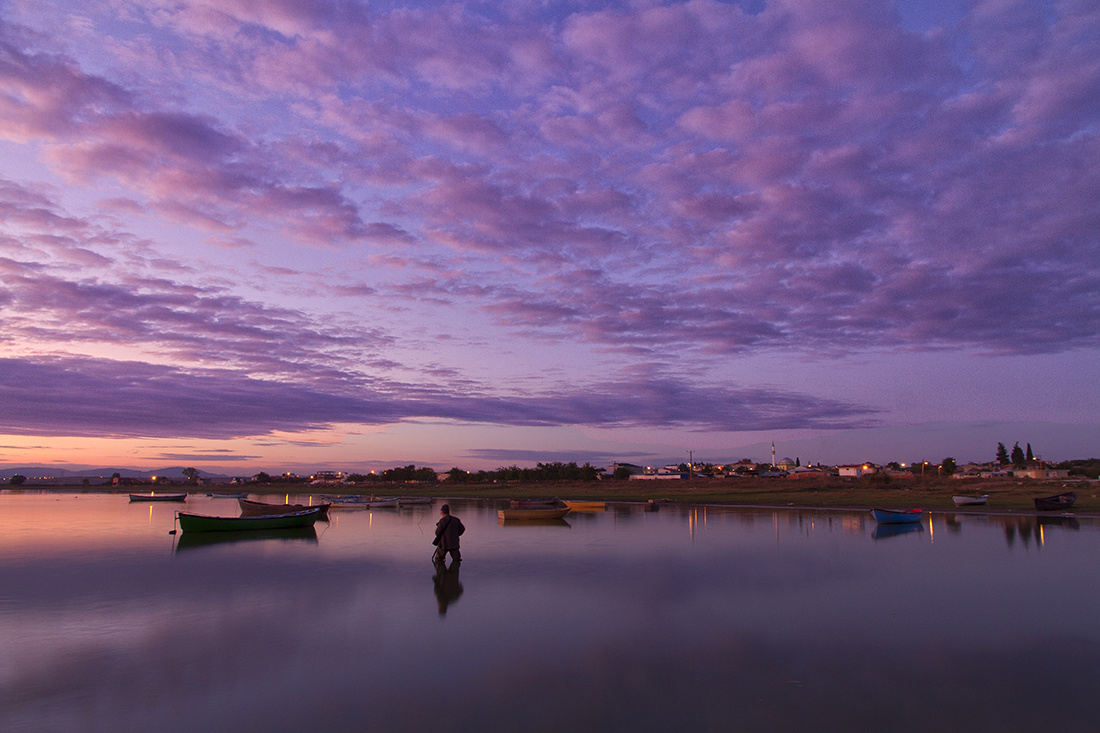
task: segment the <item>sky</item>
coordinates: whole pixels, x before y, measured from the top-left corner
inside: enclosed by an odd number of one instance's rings
[[[986,0],[971,2],[852,0],[480,2],[0,0],[0,465],[127,466],[190,465],[206,471],[369,470],[409,464],[472,470],[554,461],[627,462],[766,460],[771,447],[806,462],[992,460],[997,442],[1028,442],[1053,461],[1100,454],[1100,7],[1094,0]]]

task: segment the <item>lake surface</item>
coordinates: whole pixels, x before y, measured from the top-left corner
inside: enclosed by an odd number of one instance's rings
[[[890,535],[866,513],[828,511],[618,506],[548,524],[498,523],[493,502],[451,501],[452,512],[466,523],[460,568],[439,573],[429,560],[438,507],[335,511],[311,533],[216,542],[191,534],[171,535],[179,503],[130,503],[125,495],[4,492],[0,501],[0,731],[776,731],[1095,731],[1100,663],[1100,521],[1084,518],[932,513],[913,531]],[[234,499],[190,495],[186,511],[236,516]]]

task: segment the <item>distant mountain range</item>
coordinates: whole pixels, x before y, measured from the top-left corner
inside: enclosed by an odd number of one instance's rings
[[[1036,456],[1053,462],[1100,457],[1100,425],[1018,421],[1013,422],[973,421],[957,423],[931,423],[834,431],[811,437],[794,439],[778,435],[774,441],[776,458],[798,459],[802,465],[815,464],[873,463],[939,461],[952,456],[959,465],[994,460],[998,441],[1011,450],[1017,441],[1023,447],[1030,443]],[[521,450],[486,447],[469,451],[477,463],[503,461],[533,464],[537,461],[587,462],[603,467],[622,460],[643,465],[662,465],[681,462],[687,456],[671,446],[618,444],[600,446],[600,450]],[[103,467],[63,468],[46,465],[0,467],[0,480],[19,473],[32,480],[42,477],[59,479],[58,483],[80,483],[82,478],[107,480],[116,472],[125,478],[140,479],[164,476],[172,480],[182,480],[184,466],[161,467],[154,470]],[[727,464],[746,457],[762,463],[771,460],[772,444],[770,440],[737,446],[695,449],[695,460]],[[198,472],[200,477],[216,480],[250,476],[262,470],[277,474],[285,470],[245,465],[232,467],[214,466]],[[445,471],[447,466],[464,465],[462,456],[437,463],[437,470]],[[394,467],[413,462],[405,459],[392,461]],[[365,472],[370,469],[354,464],[348,468]],[[312,471],[302,470],[304,476]]]
[[[186,467],[181,466],[142,471],[122,468],[91,468],[70,470],[49,466],[0,467],[0,479],[7,479],[17,474],[30,478],[55,478],[70,479],[93,478],[109,479],[116,472],[123,478],[142,479],[150,479],[155,476],[181,481],[184,477],[183,471]],[[209,472],[198,469],[198,475],[203,478],[230,478],[227,475]]]

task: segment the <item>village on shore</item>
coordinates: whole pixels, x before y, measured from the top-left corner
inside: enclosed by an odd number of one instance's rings
[[[1010,452],[1003,443],[997,443],[994,460],[984,463],[969,462],[959,466],[951,456],[938,463],[927,461],[825,465],[821,464],[802,464],[800,458],[777,458],[773,442],[771,462],[763,463],[747,458],[731,463],[688,462],[654,467],[616,461],[605,468],[573,462],[539,462],[532,468],[513,465],[492,470],[469,471],[456,467],[441,473],[430,467],[410,465],[366,473],[324,469],[306,475],[290,472],[274,475],[261,471],[247,476],[227,476],[208,473],[192,467],[147,472],[117,470],[81,472],[59,471],[46,473],[29,468],[24,476],[18,469],[0,472],[0,484],[15,486],[25,484],[132,486],[146,484],[236,485],[281,483],[331,486],[378,483],[470,483],[590,481],[624,480],[631,481],[667,481],[671,480],[760,478],[793,480],[852,479],[870,479],[870,483],[919,478],[931,478],[1003,480],[1010,479],[1063,480],[1100,478],[1100,459],[1093,458],[1051,463],[1034,454],[1030,442],[1024,450],[1017,442]]]
[[[280,492],[382,493],[389,487],[404,486],[403,491],[442,496],[497,496],[567,491],[577,495],[644,499],[664,495],[683,500],[814,505],[856,505],[868,502],[895,503],[925,497],[930,504],[949,500],[951,494],[972,490],[1016,496],[1022,503],[1029,485],[1086,481],[1094,482],[1100,478],[1100,459],[1093,458],[1052,464],[1016,444],[1011,451],[998,442],[993,461],[958,465],[952,457],[936,463],[925,461],[828,465],[803,465],[799,458],[776,458],[764,463],[746,459],[724,464],[695,461],[651,467],[617,461],[603,468],[574,462],[541,462],[532,467],[507,466],[492,470],[469,471],[456,467],[441,473],[430,467],[409,465],[365,473],[325,469],[305,475],[290,472],[274,475],[261,471],[247,476],[217,476],[191,467],[145,472],[124,469],[53,476],[37,473],[0,472],[0,487],[79,486],[107,490],[141,486],[182,485],[247,487],[249,491],[261,493]]]

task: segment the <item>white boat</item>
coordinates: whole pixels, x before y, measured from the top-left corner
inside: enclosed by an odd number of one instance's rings
[[[953,496],[953,501],[957,507],[976,505],[986,505],[988,500],[988,494],[976,497],[968,496]]]

